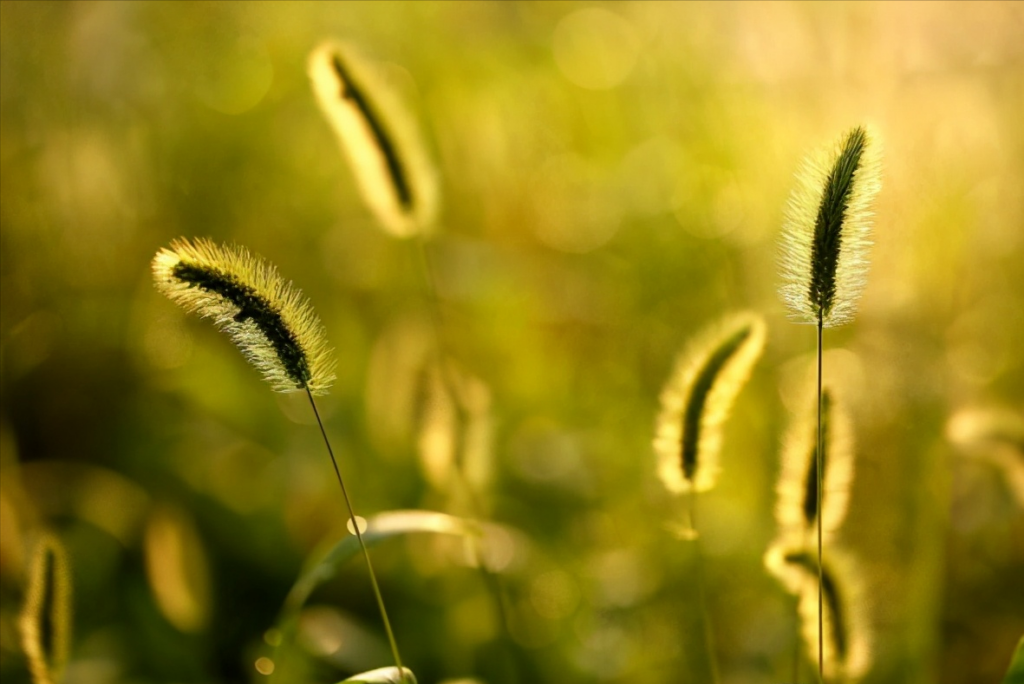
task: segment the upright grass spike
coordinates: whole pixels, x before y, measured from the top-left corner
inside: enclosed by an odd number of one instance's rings
[[[322,324],[301,292],[280,277],[274,267],[243,248],[222,246],[202,237],[192,241],[180,237],[158,252],[151,263],[156,288],[190,313],[213,320],[217,327],[228,334],[250,362],[260,371],[276,392],[290,392],[308,390],[315,395],[325,394],[334,380],[334,357],[328,346]]]
[[[60,541],[52,534],[45,534],[36,544],[30,559],[24,605],[18,621],[22,644],[34,684],[57,684],[62,680],[70,648],[71,634],[71,596],[72,590],[70,568],[66,552]]]
[[[798,182],[787,207],[780,252],[780,268],[783,282],[780,292],[794,319],[817,326],[817,387],[818,407],[817,492],[823,491],[822,433],[822,328],[836,326],[852,321],[858,299],[866,281],[872,212],[871,204],[880,187],[880,153],[878,144],[864,127],[856,127],[844,135],[835,146],[808,158],[798,176]],[[823,680],[823,594],[824,578],[819,575],[818,588],[819,679]],[[822,569],[822,517],[817,516],[818,572]]]
[[[666,488],[675,493],[702,492],[712,488],[717,478],[723,426],[734,401],[763,350],[766,334],[765,324],[758,314],[744,313],[729,317],[708,329],[696,338],[678,358],[669,380],[661,394],[661,410],[657,418],[654,448],[659,460],[658,473]]]
[[[863,616],[865,597],[860,581],[860,574],[851,558],[833,548],[820,566],[815,554],[807,549],[804,541],[797,536],[781,539],[772,544],[765,556],[765,565],[769,572],[778,579],[790,593],[798,597],[798,609],[803,635],[811,660],[819,662],[819,667],[826,681],[851,684],[865,675],[871,664],[870,631]],[[824,599],[824,619],[819,621],[818,600],[819,586]],[[826,646],[820,656],[818,649],[819,641]]]
[[[351,44],[335,41],[322,44],[311,53],[308,62],[308,71],[317,100],[347,155],[364,199],[385,229],[398,237],[421,235],[432,229],[438,210],[439,195],[437,174],[416,121],[410,114],[379,65],[367,59]]]
[[[810,541],[816,529],[818,516],[822,518],[823,534],[834,533],[845,517],[853,475],[853,443],[852,428],[846,411],[831,389],[825,388],[822,395],[822,432],[823,496],[818,494],[816,405],[808,405],[807,410],[795,419],[784,442],[782,454],[782,469],[777,486],[776,518],[783,533],[795,533]]]
[[[314,394],[325,394],[333,379],[333,356],[328,348],[323,327],[311,306],[298,290],[281,278],[274,267],[241,248],[228,248],[201,238],[192,242],[182,239],[172,241],[170,249],[161,249],[153,259],[152,267],[156,288],[189,312],[211,320],[230,336],[243,353],[262,373],[275,390],[283,392],[305,391],[327,449],[349,516],[350,526],[357,538],[365,559],[372,587],[399,675],[403,677],[405,672],[370,557],[350,498],[314,399]]]
[[[866,282],[872,217],[871,204],[881,186],[880,147],[874,135],[861,126],[848,132],[832,147],[809,156],[797,176],[797,185],[787,204],[780,252],[781,294],[795,320],[829,328],[850,322],[855,315],[857,302]]]

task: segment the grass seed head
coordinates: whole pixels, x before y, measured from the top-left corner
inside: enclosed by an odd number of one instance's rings
[[[311,53],[308,62],[308,71],[316,98],[347,156],[364,199],[385,229],[397,237],[407,237],[430,232],[435,221],[439,203],[438,177],[417,122],[401,99],[380,65],[366,58],[353,45],[333,41],[322,44]]]
[[[871,632],[866,619],[866,597],[861,582],[861,574],[853,559],[833,545],[825,556],[822,567],[824,673],[827,680],[850,683],[860,680],[871,666]],[[801,536],[788,536],[778,540],[769,547],[764,559],[767,570],[782,583],[788,592],[798,597],[798,612],[801,624],[801,631],[811,662],[818,663],[818,597],[819,571],[816,555]]]
[[[764,347],[766,330],[763,319],[758,314],[742,313],[728,318],[704,332],[679,356],[672,374],[661,395],[661,410],[657,419],[654,448],[659,460],[659,476],[671,492],[705,491],[713,487],[719,470],[718,460],[722,438],[722,427],[736,398],[749,376]]]
[[[816,447],[817,447],[816,394],[811,395],[806,402],[806,409],[793,423],[784,441],[782,455],[782,468],[777,485],[776,517],[781,530],[810,536],[816,529],[818,514],[822,517],[823,534],[829,536],[835,532],[845,517],[853,475],[853,432],[851,422],[843,404],[838,399],[834,390],[826,386],[822,394],[823,476],[823,496],[818,495]]]
[[[45,534],[36,544],[30,560],[24,606],[20,615],[18,623],[22,644],[34,684],[55,684],[62,679],[70,648],[72,593],[70,567],[66,552],[60,541],[52,534]]]
[[[334,360],[321,322],[300,291],[280,277],[274,267],[243,248],[223,246],[202,238],[191,241],[181,238],[157,253],[151,264],[156,288],[190,313],[212,320],[219,329],[227,333],[244,354],[276,391],[285,392],[308,390],[314,395],[325,394],[333,381]]]
[[[797,184],[786,207],[780,255],[780,267],[782,278],[781,294],[793,318],[799,321],[833,327],[849,322],[854,317],[858,300],[866,282],[872,217],[871,205],[881,186],[880,147],[875,135],[863,127],[857,127],[844,134],[836,144],[807,158],[797,177]]]

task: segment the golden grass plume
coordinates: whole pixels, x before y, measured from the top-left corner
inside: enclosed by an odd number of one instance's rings
[[[818,496],[816,395],[809,397],[805,411],[795,419],[784,440],[782,454],[782,468],[777,485],[776,518],[782,531],[804,535],[808,539],[816,529],[817,517],[821,515],[823,533],[827,535],[835,532],[845,518],[854,471],[853,443],[853,429],[848,413],[833,389],[826,387],[822,393],[823,496]]]
[[[797,176],[797,184],[786,207],[780,254],[781,294],[793,318],[799,321],[833,327],[849,322],[854,317],[858,300],[865,284],[872,218],[871,205],[881,186],[881,153],[876,134],[863,127],[856,127],[844,134],[834,145],[808,156]]]
[[[665,486],[674,493],[705,491],[713,487],[718,473],[723,424],[737,395],[745,383],[765,344],[766,326],[761,316],[748,312],[730,316],[701,333],[678,358],[669,380],[661,393],[661,410],[657,418],[654,448],[659,460],[658,473]]]
[[[871,632],[866,616],[866,596],[861,583],[861,574],[853,558],[832,546],[823,561],[821,572],[822,577],[824,648],[823,658],[825,678],[829,681],[852,683],[863,677],[871,666]],[[816,554],[807,548],[801,537],[784,537],[770,545],[764,559],[766,569],[792,594],[798,597],[798,612],[801,624],[801,631],[810,660],[817,665],[818,659],[818,596],[819,570]]]
[[[321,322],[300,291],[280,277],[275,267],[243,248],[223,246],[201,237],[192,241],[180,237],[156,254],[151,264],[156,288],[190,313],[213,320],[216,326],[227,334],[276,391],[285,392],[308,390],[315,395],[326,393],[334,379],[334,360]]]
[[[34,684],[56,684],[62,680],[70,649],[71,635],[72,588],[70,567],[66,551],[57,537],[47,533],[42,536],[36,544],[30,559],[24,605],[18,621],[22,644]]]
[[[330,40],[320,45],[308,57],[308,71],[316,98],[347,156],[364,199],[385,229],[399,238],[428,233],[433,226],[439,206],[438,177],[419,126],[399,97],[381,65],[367,58],[351,43]]]

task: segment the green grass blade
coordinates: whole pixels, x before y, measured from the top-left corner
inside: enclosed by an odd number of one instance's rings
[[[369,519],[362,537],[367,546],[373,546],[385,540],[402,535],[427,533],[469,537],[480,536],[482,531],[479,525],[469,520],[437,512],[412,510],[384,512]],[[285,603],[285,613],[298,610],[318,586],[336,576],[338,569],[360,552],[358,541],[355,535],[348,535],[334,546],[323,559],[302,574],[290,591]]]
[[[294,645],[299,613],[316,588],[335,577],[339,569],[362,552],[355,534],[349,534],[333,546],[322,558],[305,569],[288,594],[275,629],[281,636],[267,654],[276,667],[271,681],[293,681],[285,674],[298,665],[293,660],[297,655]],[[411,510],[386,511],[368,519],[362,534],[363,541],[369,548],[389,539],[411,534],[437,534],[464,537],[484,537],[487,527],[471,520],[433,511]],[[393,666],[357,675],[345,682],[401,682],[399,669]],[[365,679],[371,675],[378,677],[392,676],[396,678]],[[407,681],[416,682],[411,676]]]
[[[1005,678],[1003,680],[1003,684],[1024,684],[1024,637],[1022,637],[1018,643]]]
[[[415,675],[407,668],[402,668],[401,672],[397,667],[389,666],[358,674],[342,681],[338,684],[401,684],[405,683],[410,684],[418,684]]]

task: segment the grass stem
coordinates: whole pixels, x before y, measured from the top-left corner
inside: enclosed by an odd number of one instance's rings
[[[823,498],[823,472],[822,399],[822,348],[823,316],[819,314],[817,325],[817,430],[816,459],[817,495],[819,506],[819,512],[817,516],[817,549],[818,571],[818,651],[819,681],[824,684],[823,641],[823,598],[822,527],[821,502]]]
[[[312,394],[307,387],[307,394],[331,460],[349,515],[352,526],[365,559],[374,594],[376,599],[396,666],[401,674],[403,681],[407,681],[398,648],[371,560],[369,553],[364,541],[360,527],[338,465]]]
[[[715,652],[714,637],[707,604],[704,582],[703,559],[700,548],[700,540],[695,528],[695,506],[696,492],[691,491],[689,495],[690,507],[689,514],[691,529],[693,536],[691,541],[694,550],[695,566],[694,572],[696,579],[698,598],[701,614],[702,629],[704,636],[704,644],[707,654],[707,668],[710,675],[710,680],[713,684],[717,684],[719,680]]]
[[[448,346],[444,337],[444,329],[437,278],[427,250],[426,237],[420,236],[415,239],[416,258],[427,294],[431,316],[432,328],[435,340],[441,380],[453,402],[460,423],[464,422],[464,409],[459,399],[457,383],[450,366],[445,359],[445,351]],[[501,578],[489,569],[478,540],[474,539],[470,547],[474,562],[479,569],[482,579],[492,598],[500,625],[505,654],[506,666],[503,670],[509,682],[517,682],[515,652],[511,635],[508,601]],[[472,516],[480,520],[485,518],[484,505],[459,463],[454,470],[467,498]]]

